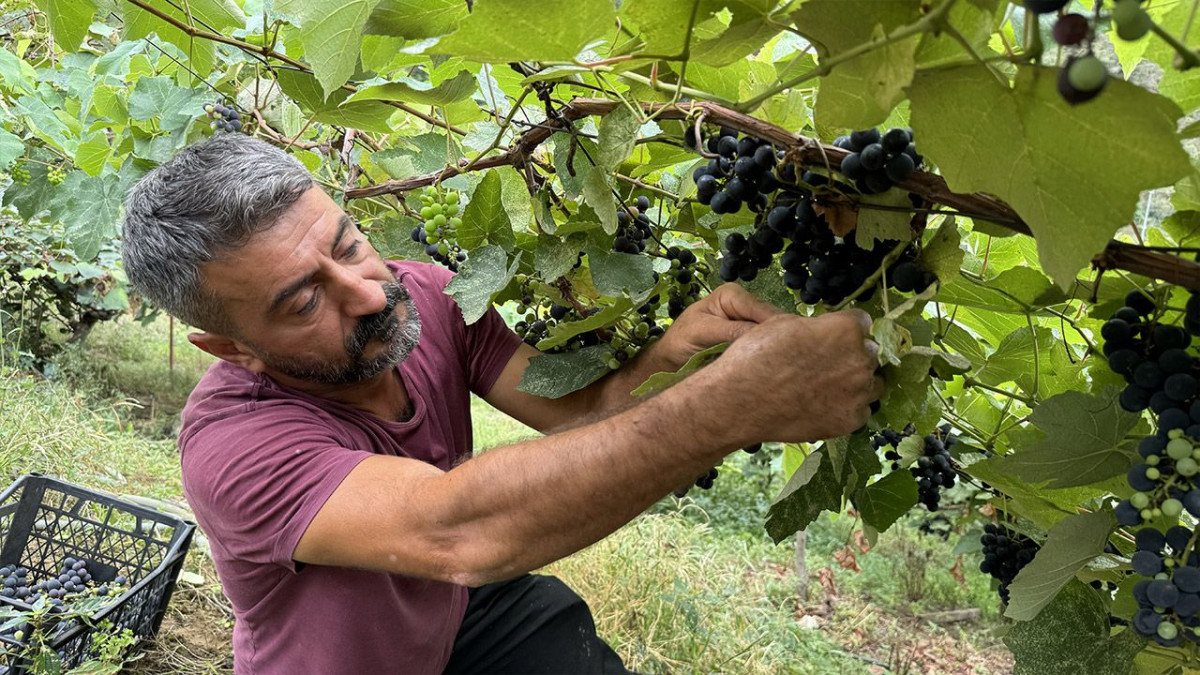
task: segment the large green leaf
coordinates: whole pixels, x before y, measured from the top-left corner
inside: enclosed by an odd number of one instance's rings
[[[21,90],[28,92],[34,91],[34,82],[37,76],[36,71],[26,62],[7,50],[0,49],[0,86],[6,89]]]
[[[1138,416],[1123,410],[1117,403],[1118,391],[1114,388],[1094,397],[1078,391],[1069,391],[1044,401],[1034,409],[1029,420],[1047,436],[1042,440],[1026,445],[1010,456],[1000,460],[1000,467],[1030,483],[1044,483],[1050,487],[1067,487],[1087,485],[1127,472],[1132,463],[1132,455],[1122,447],[1125,437],[1137,423]]]
[[[627,254],[589,247],[587,251],[590,270],[595,288],[604,295],[614,297],[625,295],[632,297],[639,297],[655,286],[653,264],[652,260],[645,256]]]
[[[603,118],[599,127],[598,150],[593,156],[597,164],[607,170],[613,170],[632,153],[641,123],[635,115],[627,107],[621,106]]]
[[[281,3],[281,8],[299,16],[301,21],[299,39],[304,48],[305,56],[326,97],[344,85],[354,72],[358,61],[363,31],[368,19],[380,0],[291,0]]]
[[[469,97],[476,87],[475,76],[464,70],[454,77],[435,86],[408,78],[399,81],[387,82],[365,86],[346,99],[345,104],[365,100],[384,100],[399,101],[412,104],[431,105],[445,105]]]
[[[1098,594],[1084,583],[1073,579],[1061,590],[1050,604],[1032,621],[1017,623],[1003,639],[1015,657],[1014,675],[1130,675],[1134,658],[1147,642],[1129,627],[1112,636],[1109,621],[1109,616]]]
[[[585,387],[609,372],[607,362],[610,357],[610,349],[602,344],[575,351],[557,354],[544,354],[531,359],[517,388],[521,391],[546,398],[559,398]]]
[[[173,78],[167,76],[141,77],[129,97],[128,110],[132,119],[139,121],[157,120],[163,130],[181,130],[191,121],[202,114],[206,96],[198,91],[176,85]]]
[[[432,51],[458,56],[471,61],[499,63],[523,60],[572,60],[588,42],[610,38],[616,21],[612,0],[575,0],[571,2],[545,2],[532,6],[525,0],[478,0],[470,16],[462,21],[458,30],[439,41]]]
[[[507,211],[503,208],[501,179],[498,170],[494,169],[488,171],[474,192],[462,215],[462,224],[458,229],[458,242],[464,249],[471,250],[485,243],[499,245],[504,251],[511,251],[515,244],[515,239]]]
[[[915,71],[915,53],[921,37],[915,36],[893,42],[837,66],[822,80],[815,109],[815,120],[819,128],[851,128],[858,129],[872,127],[886,120],[893,107],[904,98],[904,90],[911,84]],[[872,39],[882,39],[885,34],[882,26],[877,25]]]
[[[379,101],[362,101],[345,105],[340,105],[351,93],[343,90],[336,91],[327,99],[319,82],[311,74],[290,70],[278,70],[276,76],[281,89],[297,103],[311,111],[314,120],[334,124],[370,131],[388,133],[392,131],[388,121],[394,109]]]
[[[878,481],[857,490],[852,497],[855,506],[862,517],[864,522],[879,532],[886,531],[897,520],[916,504],[918,499],[918,486],[912,474],[905,470],[897,470],[890,473]]]
[[[37,5],[50,21],[50,28],[59,47],[68,51],[73,51],[81,45],[97,9],[95,0],[36,0]]]
[[[1005,613],[1006,617],[1022,621],[1032,620],[1052,601],[1059,591],[1087,563],[1103,553],[1115,521],[1110,511],[1098,511],[1090,513],[1079,514],[1063,519],[1050,531],[1047,540],[1030,563],[1021,570],[1010,587],[1010,603]]]
[[[805,528],[824,510],[839,510],[842,497],[842,483],[827,454],[827,450],[823,448],[810,453],[793,475],[769,509],[765,526],[768,533],[776,543]]]
[[[419,39],[443,35],[454,30],[462,20],[468,16],[469,4],[460,0],[380,0],[364,26],[365,33],[397,36],[412,39]]]
[[[951,189],[960,192],[984,191],[1001,197],[1021,215],[1036,236],[1042,267],[1065,289],[1119,227],[1127,224],[1142,190],[1172,184],[1187,174],[1191,165],[1176,136],[1176,121],[1182,113],[1172,101],[1120,80],[1110,80],[1102,96],[1081,106],[1068,105],[1056,91],[1057,69],[1021,67],[1013,88],[1002,87],[987,69],[978,65],[919,73],[910,90],[913,125],[921,135],[921,151],[940,168]]]
[[[61,217],[67,227],[68,239],[81,260],[90,260],[95,257],[104,243],[111,240],[118,235],[120,218],[126,187],[119,176],[112,174],[98,177],[88,176],[78,171],[70,173],[67,179],[60,187],[63,194],[67,195],[66,204]]]
[[[459,306],[468,325],[478,321],[491,306],[493,296],[504,288],[516,273],[519,261],[515,259],[510,267],[508,263],[508,256],[500,246],[486,246],[471,251],[469,259],[463,263],[461,270],[446,287],[445,293],[452,296]]]
[[[24,154],[25,150],[25,145],[18,136],[0,128],[0,171],[7,169],[13,161]]]
[[[653,374],[630,393],[635,396],[639,396],[662,391],[674,385],[713,361],[727,349],[729,343],[723,342],[693,354],[679,370],[672,372],[659,372]]]

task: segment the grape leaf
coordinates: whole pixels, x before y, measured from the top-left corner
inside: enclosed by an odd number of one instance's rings
[[[910,90],[913,127],[939,131],[922,138],[921,149],[940,169],[951,189],[960,192],[982,191],[997,195],[1011,205],[1029,225],[1036,239],[1043,268],[1065,289],[1093,256],[1103,250],[1113,233],[1127,222],[1142,190],[1170,184],[1185,176],[1191,167],[1174,131],[1182,111],[1168,99],[1117,79],[1109,82],[1103,94],[1084,106],[1073,107],[1063,101],[1056,88],[1057,70],[1027,67],[1019,69],[1014,87],[1002,87],[987,69],[978,65],[919,73]],[[1121,134],[1107,133],[1112,128],[1121,128]]]
[[[516,273],[520,259],[519,254],[513,261],[511,266],[507,266],[508,256],[500,246],[490,245],[472,250],[469,259],[461,265],[460,271],[445,288],[445,293],[452,296],[462,311],[465,323],[469,325],[475,323],[491,307],[493,296],[504,288]]]
[[[95,131],[86,137],[79,145],[76,150],[74,159],[75,165],[91,176],[99,176],[112,153],[106,134],[102,131]]]
[[[531,359],[517,388],[521,391],[546,398],[556,399],[583,388],[594,382],[609,372],[607,362],[610,352],[609,346],[597,345],[572,352],[539,355]]]
[[[24,154],[25,148],[24,144],[19,137],[0,127],[0,170],[6,170],[16,159]]]
[[[18,88],[29,93],[34,90],[34,81],[37,76],[36,71],[27,63],[14,54],[6,50],[0,50],[0,85],[7,89],[13,89]]]
[[[965,253],[961,245],[961,240],[955,218],[948,216],[922,248],[918,263],[921,268],[935,273],[940,281],[944,283],[959,276],[960,269]],[[939,293],[939,301],[943,301]]]
[[[598,151],[592,155],[598,166],[612,171],[632,153],[641,123],[629,108],[620,105],[612,112],[604,116],[599,126]]]
[[[856,491],[853,496],[853,502],[862,517],[864,522],[880,532],[886,531],[897,520],[914,506],[918,499],[917,483],[910,472],[905,470],[896,470],[879,480]]]
[[[410,39],[422,39],[446,34],[454,30],[469,13],[469,5],[461,0],[381,0],[374,9],[364,27],[364,32],[369,34],[397,36]]]
[[[855,241],[865,248],[872,248],[872,242],[888,240],[905,241],[911,240],[913,236],[911,224],[912,215],[908,210],[912,205],[907,193],[901,190],[889,190],[883,193],[874,195],[865,195],[860,198],[860,203],[868,205],[859,209],[856,214]],[[889,208],[870,208],[870,205],[878,205]],[[900,211],[892,210],[894,208],[905,209]]]
[[[584,333],[603,327],[617,320],[630,310],[633,306],[632,301],[626,298],[620,298],[604,309],[578,321],[559,323],[549,330],[549,336],[538,343],[537,348],[542,351],[546,351],[565,343],[575,336]]]
[[[846,128],[859,129],[873,127],[885,121],[895,105],[904,98],[904,89],[911,84],[915,71],[915,54],[920,41],[920,35],[914,35],[904,39],[891,42],[836,67],[822,79],[815,108],[815,118],[818,128]],[[886,34],[882,25],[877,24],[869,39],[882,40]]]
[[[653,263],[647,256],[621,253],[589,247],[587,251],[589,267],[595,287],[601,294],[612,297],[619,297],[626,294],[633,298],[640,297],[655,286]]]
[[[534,252],[534,268],[544,279],[553,280],[568,273],[574,267],[582,247],[580,234],[569,237],[558,237],[541,235],[537,239],[537,243]]]
[[[431,51],[453,55],[471,61],[498,63],[526,60],[545,61],[572,61],[586,44],[594,40],[609,38],[615,22],[615,11],[611,0],[576,0],[572,2],[557,2],[541,3],[533,10],[525,0],[486,0],[479,3],[455,32],[440,40]]]
[[[1067,300],[1067,296],[1041,272],[1034,267],[1022,266],[1009,269],[985,283],[980,283],[964,278],[957,278],[944,285],[939,293],[938,300],[945,303],[974,307],[995,312],[1023,314],[1045,307],[1061,303]]]
[[[1137,423],[1138,415],[1124,411],[1117,405],[1118,389],[1110,388],[1096,397],[1077,391],[1069,391],[1047,399],[1034,408],[1029,421],[1047,435],[1044,439],[1026,444],[1014,454],[998,460],[1001,468],[1031,483],[1044,483],[1050,487],[1068,487],[1088,485],[1126,472],[1132,464],[1132,455],[1121,447],[1125,437]]]
[[[1054,526],[1045,542],[1032,561],[1020,571],[1010,587],[1011,601],[1005,613],[1006,617],[1020,621],[1032,620],[1052,601],[1062,587],[1088,562],[1103,553],[1109,534],[1116,524],[1111,511],[1097,511],[1067,517]]]
[[[114,174],[97,177],[88,176],[81,172],[70,172],[60,188],[60,193],[67,196],[61,217],[67,225],[68,240],[81,260],[90,260],[95,257],[104,243],[111,240],[118,235],[120,216],[126,188],[120,177]]]
[[[963,356],[928,347],[914,346],[909,353],[929,357],[931,368],[935,371],[940,379],[947,380],[951,379],[956,375],[964,374],[972,369],[971,362]]]
[[[359,56],[362,33],[368,19],[379,0],[305,0],[291,3],[301,17],[299,39],[305,50],[305,55],[326,97],[342,86],[354,73]]]
[[[95,0],[36,0],[36,4],[49,20],[52,33],[59,47],[68,51],[73,51],[80,46],[87,34],[88,28],[97,9]]]
[[[588,205],[592,208],[599,220],[606,234],[615,234],[618,228],[617,213],[618,208],[607,173],[599,167],[593,167],[584,174],[582,182],[582,193]]]
[[[203,114],[204,96],[194,90],[176,85],[173,77],[166,76],[141,77],[129,96],[128,109],[131,118],[138,121],[148,121],[156,118],[162,130],[181,130],[197,117]]]
[[[840,509],[842,494],[842,483],[826,454],[825,445],[808,455],[769,508],[765,528],[775,543],[807,527],[822,511]]]
[[[153,34],[174,45],[187,55],[189,68],[197,73],[206,74],[212,71],[215,59],[214,43],[200,38],[194,38],[184,31],[165,21],[155,14],[140,7],[124,2],[123,40],[134,47],[145,38]],[[170,0],[145,0],[145,4],[162,14],[177,20],[185,25],[202,26],[208,30],[222,31],[226,29],[243,27],[245,15],[232,0],[191,0],[181,3]],[[69,3],[75,0],[63,0]]]
[[[1071,580],[1034,620],[1016,624],[1003,639],[1015,657],[1014,675],[1130,675],[1135,655],[1145,647],[1146,641],[1129,628],[1112,636],[1107,613],[1098,594],[1087,585],[1077,580]]]
[[[463,211],[462,222],[457,233],[459,246],[470,251],[484,243],[496,244],[506,251],[511,251],[515,245],[515,239],[507,211],[503,208],[501,192],[501,178],[496,168],[487,172],[472,194],[471,199]]]
[[[400,101],[405,103],[437,106],[450,104],[468,97],[473,93],[476,87],[475,76],[469,71],[463,70],[454,77],[435,86],[409,78],[364,86],[345,100],[342,105],[364,100]]]
[[[342,125],[363,130],[390,133],[394,131],[388,121],[394,109],[380,102],[374,101],[362,101],[345,105],[339,105],[351,94],[346,90],[336,90],[326,99],[321,85],[313,75],[297,71],[280,69],[274,74],[283,92],[310,111],[314,120],[325,123]]]
[[[635,396],[641,396],[667,389],[713,361],[728,348],[729,343],[723,342],[695,353],[680,369],[674,372],[659,372],[653,374],[630,393]]]

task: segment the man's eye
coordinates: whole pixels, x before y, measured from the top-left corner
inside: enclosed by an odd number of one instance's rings
[[[309,300],[297,313],[302,316],[309,314],[317,306],[319,294],[317,290],[314,290]]]
[[[356,242],[351,246],[343,253],[342,258],[347,259],[353,258],[359,250],[360,246],[360,242]]]

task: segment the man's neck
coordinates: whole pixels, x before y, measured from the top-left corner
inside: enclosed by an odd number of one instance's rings
[[[411,401],[405,388],[398,368],[390,367],[375,377],[365,381],[346,385],[332,385],[318,384],[293,378],[280,374],[268,372],[271,377],[287,387],[301,391],[316,397],[339,402],[372,414],[387,421],[403,421],[411,416]]]

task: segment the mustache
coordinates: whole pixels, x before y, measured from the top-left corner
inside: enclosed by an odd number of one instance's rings
[[[358,323],[348,340],[347,351],[352,355],[361,356],[370,340],[376,338],[385,339],[399,326],[399,320],[394,313],[397,305],[410,299],[410,295],[405,287],[398,282],[389,282],[382,285],[386,298],[386,305],[380,312],[360,318]]]

